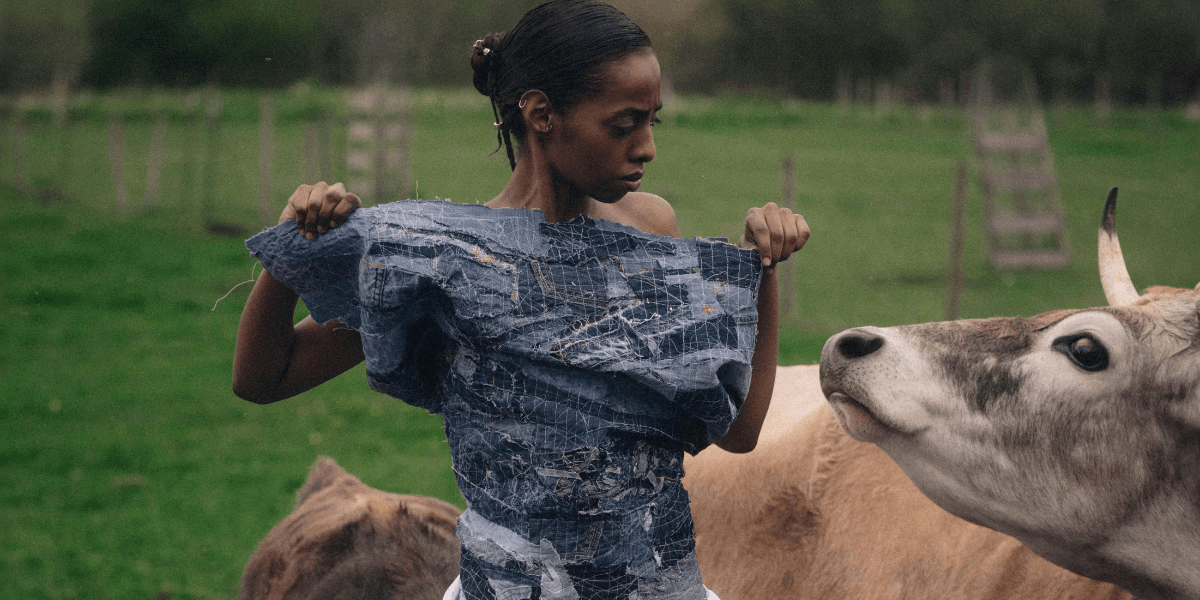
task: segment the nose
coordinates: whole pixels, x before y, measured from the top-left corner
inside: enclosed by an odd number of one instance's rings
[[[650,126],[643,127],[644,134],[640,136],[636,144],[632,150],[632,158],[633,162],[642,163],[650,162],[656,157],[656,147],[653,138],[653,133]]]
[[[835,343],[835,349],[840,356],[847,359],[859,359],[874,353],[884,346],[884,338],[879,335],[862,330],[848,330],[841,335]]]

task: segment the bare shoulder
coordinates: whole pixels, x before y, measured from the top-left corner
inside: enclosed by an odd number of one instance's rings
[[[670,204],[664,199],[654,194],[639,192],[631,192],[615,204],[609,205],[610,214],[603,217],[631,226],[648,233],[673,237],[681,237],[675,213]]]

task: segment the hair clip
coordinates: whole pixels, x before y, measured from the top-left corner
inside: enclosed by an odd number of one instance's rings
[[[501,131],[503,124],[502,122],[495,122],[493,125],[495,130],[498,132]]]

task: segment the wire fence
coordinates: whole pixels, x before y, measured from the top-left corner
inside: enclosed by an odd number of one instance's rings
[[[400,198],[407,189],[411,164],[411,96],[406,90],[377,88],[357,90],[325,90],[307,93],[204,90],[190,93],[138,92],[0,98],[0,185],[11,187],[18,196],[50,203],[69,202],[91,210],[172,214],[183,223],[218,233],[240,234],[273,223],[281,196],[286,198],[298,182],[347,181],[364,198],[377,203]]]

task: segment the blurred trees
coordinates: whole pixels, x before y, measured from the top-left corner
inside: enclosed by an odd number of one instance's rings
[[[87,5],[79,0],[0,0],[0,90],[28,87],[45,87],[50,85],[53,78],[74,79],[89,56]]]
[[[1049,99],[1093,100],[1098,77],[1110,78],[1114,98],[1136,102],[1183,102],[1200,91],[1200,4],[1192,0],[895,0],[717,0],[729,21],[728,33],[721,41],[729,51],[719,53],[728,63],[720,66],[728,79],[812,97],[831,97],[839,73],[848,73],[854,78],[886,78],[911,93],[931,98],[942,81],[958,82],[977,61],[989,55],[1027,65],[1035,73],[1042,97]]]
[[[995,56],[1031,67],[1044,98],[1091,101],[1101,80],[1119,102],[1176,103],[1193,97],[1200,86],[1200,2],[1189,0],[765,0],[611,0],[649,30],[666,71],[677,88],[705,91],[752,86],[809,98],[832,98],[840,81],[889,81],[909,95],[933,99],[957,83],[982,57]],[[474,38],[511,26],[536,0],[154,0],[0,0],[0,89],[47,85],[54,72],[76,74],[89,86],[219,84],[278,86],[306,77],[337,86],[375,81],[464,85],[470,80],[466,52]]]

